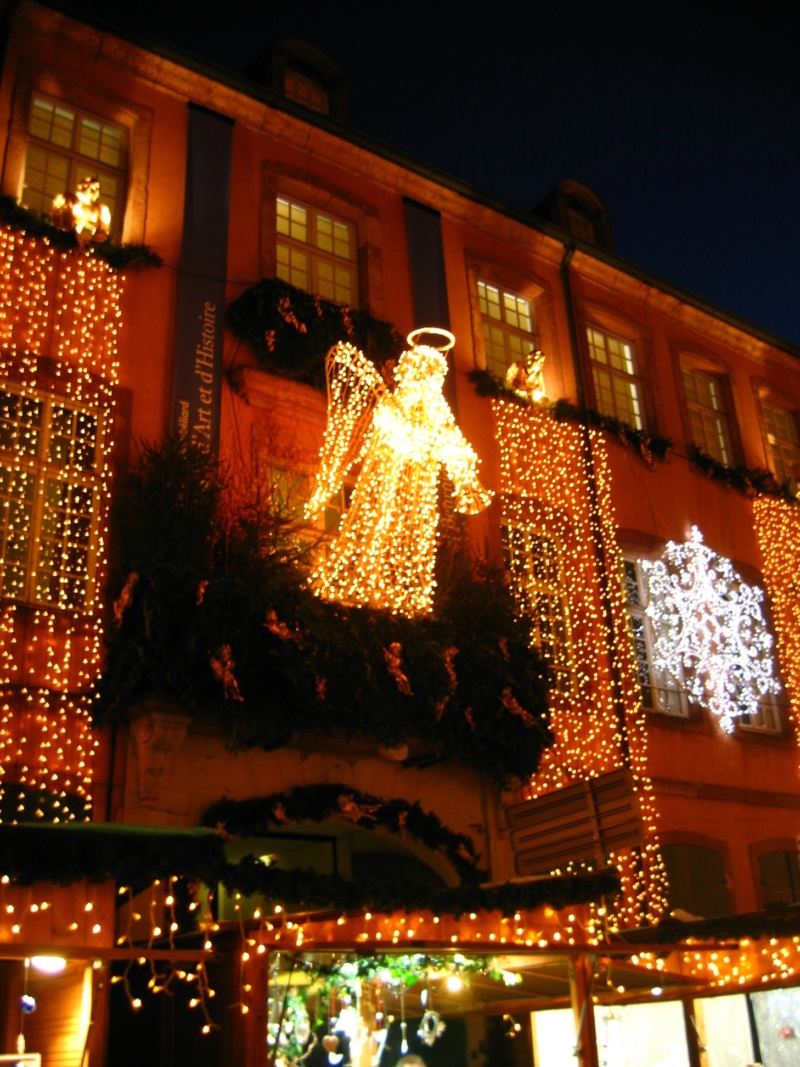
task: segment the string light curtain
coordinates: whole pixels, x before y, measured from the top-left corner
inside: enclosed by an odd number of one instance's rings
[[[754,525],[763,559],[763,573],[771,607],[771,616],[775,631],[778,657],[789,703],[790,713],[796,737],[800,740],[800,725],[797,702],[800,691],[800,629],[797,624],[800,607],[800,588],[797,583],[800,572],[800,511],[796,505],[770,496],[762,495],[753,499]]]
[[[107,537],[113,390],[118,378],[117,347],[124,277],[90,252],[63,252],[7,227],[0,227],[0,385],[3,398],[0,470],[4,508],[0,560],[0,808],[6,821],[46,815],[58,821],[90,818],[92,765],[97,743],[90,730],[88,692],[98,669],[102,635],[100,603]],[[42,454],[43,435],[49,444]]]
[[[600,432],[555,421],[548,413],[498,400],[493,402],[501,460],[501,507],[512,588],[522,609],[552,611],[552,596],[541,593],[548,566],[532,550],[543,544],[556,547],[558,561],[548,569],[557,580],[564,603],[561,633],[553,637],[551,621],[534,618],[534,641],[541,646],[567,645],[554,653],[557,683],[551,692],[551,719],[556,743],[544,752],[540,770],[525,791],[529,799],[626,765],[630,766],[642,816],[645,844],[639,856],[628,853],[608,857],[622,873],[623,899],[614,919],[620,926],[656,922],[666,909],[666,874],[658,846],[654,799],[647,771],[645,722],[622,589],[622,563],[615,536],[610,468]]]

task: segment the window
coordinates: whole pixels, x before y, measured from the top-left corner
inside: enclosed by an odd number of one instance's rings
[[[777,734],[783,733],[779,705],[774,695],[770,694],[761,698],[757,714],[744,714],[738,717],[738,725],[745,729]]]
[[[758,856],[759,873],[764,905],[777,904],[793,904],[800,903],[800,867],[797,850],[789,851],[778,850],[763,853]]]
[[[715,849],[692,844],[667,844],[661,848],[669,885],[669,907],[671,911],[679,909],[699,918],[711,918],[728,915],[730,911],[723,857],[721,853]]]
[[[610,333],[604,332],[593,326],[588,326],[587,334],[596,406],[601,413],[618,419],[639,430],[645,429],[641,395],[641,385],[637,376],[632,343]]]
[[[769,467],[779,483],[787,482],[795,489],[800,472],[800,439],[793,412],[780,407],[769,401],[762,399],[761,406],[766,442],[767,459]]]
[[[642,695],[643,707],[647,710],[675,716],[687,716],[688,710],[686,698],[682,690],[667,673],[656,669],[653,660],[653,638],[651,621],[645,614],[648,603],[648,592],[639,560],[628,558],[623,561],[624,586],[637,673]]]
[[[356,306],[358,301],[355,227],[350,223],[305,205],[278,196],[276,201],[277,215],[277,242],[276,246],[277,276],[292,285],[336,303]]]
[[[556,689],[566,695],[572,691],[574,670],[566,588],[559,544],[551,535],[543,531],[513,526],[503,530],[509,570],[518,576],[523,609],[533,622],[532,644],[537,647],[542,658],[552,670]]]
[[[84,609],[91,592],[96,549],[101,425],[98,414],[50,396],[23,395],[4,388],[0,393],[0,596],[74,609]]]
[[[592,243],[596,243],[596,238],[595,227],[590,217],[582,211],[574,208],[567,208],[567,219],[570,232],[579,239]]]
[[[286,69],[284,83],[284,92],[287,99],[293,100],[312,110],[325,115],[329,114],[329,99],[327,91],[319,82],[292,69]]]
[[[526,298],[516,293],[504,290],[478,279],[477,285],[487,370],[504,379],[508,368],[514,362],[524,361],[527,354],[539,346],[532,303]]]
[[[109,207],[112,223],[112,236],[119,239],[125,194],[127,159],[127,133],[124,128],[107,122],[85,112],[36,94],[31,102],[21,203],[35,213],[48,215],[55,195],[74,191],[78,183],[88,175],[100,180],[101,201]]]
[[[732,462],[732,451],[727,417],[724,404],[722,382],[712,374],[694,368],[682,367],[684,389],[690,422],[692,443],[703,452],[729,467]]]

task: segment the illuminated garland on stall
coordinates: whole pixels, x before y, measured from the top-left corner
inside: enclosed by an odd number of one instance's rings
[[[777,651],[788,697],[791,716],[796,736],[800,741],[800,713],[797,702],[800,697],[800,628],[797,623],[800,616],[800,589],[797,584],[800,571],[800,518],[796,504],[761,496],[753,500],[754,526],[764,563],[763,574],[770,601],[777,642]]]
[[[558,547],[561,585],[558,595],[564,615],[564,645],[570,649],[571,665],[567,682],[551,690],[550,704],[555,744],[543,754],[542,765],[527,790],[531,798],[630,763],[646,835],[641,864],[627,853],[609,858],[622,872],[624,902],[617,915],[620,923],[633,925],[656,921],[666,909],[666,873],[659,853],[652,785],[646,771],[646,731],[621,582],[614,577],[621,565],[615,534],[609,467],[601,432],[555,421],[547,412],[497,401],[493,402],[501,459],[502,521],[510,532],[507,541],[512,587],[522,607],[541,597],[541,565],[530,548],[544,533]],[[602,548],[608,582],[602,586],[598,548]],[[622,692],[615,694],[615,675]]]
[[[95,574],[82,610],[62,610],[70,604],[62,581],[57,605],[33,607],[8,600],[0,606],[0,701],[0,795],[5,819],[46,814],[41,806],[31,810],[30,797],[53,794],[49,812],[56,821],[90,817],[92,765],[97,743],[91,732],[88,694],[99,664],[102,635],[101,601],[111,469],[111,419],[117,371],[117,339],[120,326],[120,300],[125,279],[92,252],[66,253],[7,227],[0,227],[0,380],[9,382],[18,396],[34,399],[46,393],[84,407],[98,423],[99,458],[94,471],[92,550],[96,560]],[[26,471],[24,448],[12,470]],[[60,473],[69,485],[74,474],[67,465]],[[44,494],[44,478],[37,489]]]

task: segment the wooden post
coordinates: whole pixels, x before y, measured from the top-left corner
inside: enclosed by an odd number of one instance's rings
[[[576,1039],[575,1045],[577,1067],[599,1067],[592,997],[592,985],[594,956],[579,955],[570,962],[569,968],[570,997],[575,1021]]]

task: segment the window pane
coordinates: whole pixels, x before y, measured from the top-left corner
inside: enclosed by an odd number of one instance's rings
[[[482,318],[482,331],[484,342],[484,352],[487,370],[504,379],[510,364],[522,361],[537,347],[532,303],[528,299],[510,291],[503,291],[482,280],[477,281],[478,302]]]
[[[800,868],[797,851],[774,851],[759,855],[759,864],[764,904],[792,904],[800,902]]]
[[[800,442],[798,435],[797,426],[793,412],[778,407],[762,400],[762,412],[766,434],[767,454],[770,468],[779,482],[796,483],[800,466]]]
[[[68,192],[70,163],[68,159],[32,145],[28,145],[26,153],[26,162],[21,201],[32,212],[40,214],[49,214],[54,197],[58,194]]]
[[[587,339],[597,408],[603,414],[617,418],[640,430],[645,428],[641,399],[641,388],[636,373],[633,349],[630,343],[591,327],[587,327]]]
[[[315,292],[330,301],[355,305],[357,298],[357,275],[354,267],[342,265],[343,261],[353,262],[355,258],[354,231],[352,225],[328,215],[321,214],[279,196],[276,200],[276,225],[278,234],[293,243],[277,242],[276,247],[277,273],[280,278],[308,292]]]
[[[55,105],[49,101],[36,97],[33,101],[29,126],[29,131],[33,136],[57,146],[68,149],[72,147],[75,119],[74,113],[63,107]]]
[[[661,847],[669,884],[669,910],[680,908],[695,916],[709,918],[727,915],[730,910],[725,883],[722,854],[709,848],[692,845],[669,845]]]
[[[105,125],[94,119],[82,118],[77,148],[79,153],[87,158],[101,162],[113,167],[122,167],[123,136],[121,131]]]
[[[645,613],[648,599],[647,588],[639,560],[625,559],[624,564],[624,587],[638,680],[640,685],[643,706],[646,710],[670,715],[687,716],[688,708],[683,692],[675,680],[654,666],[652,649],[653,641],[652,623]]]

